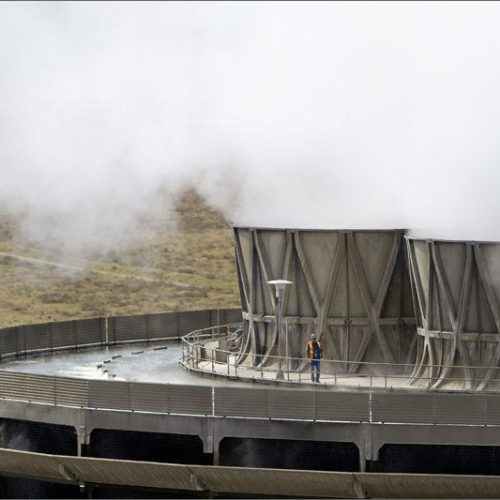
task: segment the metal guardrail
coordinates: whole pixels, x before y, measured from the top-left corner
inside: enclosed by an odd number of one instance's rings
[[[194,330],[220,324],[241,320],[241,309],[210,309],[205,310],[174,312],[125,316],[105,317],[28,325],[21,325],[0,329],[0,358],[24,355],[39,352],[82,347],[113,345],[129,342],[138,342],[177,338]]]
[[[386,389],[419,389],[431,392],[438,391],[449,392],[453,390],[464,392],[464,376],[453,376],[453,371],[468,370],[472,373],[470,379],[473,387],[480,387],[482,392],[500,392],[500,378],[489,378],[488,391],[484,391],[481,385],[484,381],[485,367],[456,365],[450,366],[450,375],[440,378],[443,382],[439,388],[432,385],[438,380],[433,374],[433,368],[444,369],[447,365],[426,365],[427,369],[422,372],[420,364],[354,361],[321,359],[321,382],[323,387],[369,388]],[[242,363],[238,352],[233,351],[216,346],[214,342],[225,338],[235,324],[224,325],[216,335],[213,327],[199,329],[188,334],[182,338],[182,363],[187,369],[221,376],[281,383],[311,383],[310,366],[310,358],[300,357],[266,355],[265,362],[260,362],[265,356],[247,355],[245,360],[254,360],[254,364]],[[283,378],[277,378],[278,367],[282,367]],[[418,378],[414,375],[419,371]],[[475,378],[474,373],[480,375]]]
[[[137,382],[97,380],[33,374],[0,370],[0,398],[61,406],[172,414],[269,419],[293,419],[315,421],[341,421],[379,423],[386,422],[454,425],[458,424],[487,426],[500,424],[500,394],[490,393],[465,394],[421,391],[405,392],[351,390],[347,391],[326,391],[322,385],[310,386],[303,390],[263,386],[258,388],[250,387],[177,385]],[[148,338],[176,338],[196,324],[213,321],[214,326],[199,329],[184,339],[184,344],[190,348],[185,354],[184,362],[198,363],[208,353],[212,365],[212,354],[199,344],[203,341],[217,341],[230,330],[231,324],[217,326],[215,322],[223,318],[238,321],[239,310],[217,311],[212,310],[158,315],[147,315],[128,323],[125,318],[107,320],[110,333],[108,344],[146,339],[144,333],[131,334],[132,325],[151,325]],[[41,349],[58,349],[63,342],[56,342],[61,338],[64,326],[70,325],[68,347],[76,347],[75,341],[96,338],[83,335],[85,329],[101,320],[83,320],[76,327],[73,322],[53,323],[26,330],[17,338],[11,337],[9,342],[17,348],[11,355],[21,355]],[[45,341],[52,340],[52,346],[28,339],[33,332],[45,332]],[[0,333],[0,343],[6,331],[14,329],[2,329]],[[170,336],[159,325],[164,324]],[[24,327],[16,327],[20,333]],[[214,356],[214,365],[218,364]]]
[[[91,346],[109,346],[130,342],[144,342],[179,338],[194,329],[241,319],[241,310],[237,309],[209,310],[175,312],[129,316],[108,317],[18,326],[0,329],[0,355],[2,359],[36,353]],[[89,380],[77,378],[31,374],[0,370],[0,398],[22,401],[88,408],[100,408],[126,410],[170,412],[204,415],[211,414],[212,409],[210,388],[189,386],[189,390],[183,386],[113,381]]]
[[[264,387],[256,388],[227,386],[200,386],[93,380],[44,375],[36,375],[0,370],[0,398],[61,406],[168,414],[265,419],[338,422],[395,423],[445,425],[500,426],[500,394],[400,393],[348,391],[327,391],[319,389],[302,390]]]

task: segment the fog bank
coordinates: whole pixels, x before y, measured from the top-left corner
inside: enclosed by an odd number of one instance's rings
[[[24,233],[60,247],[69,240],[71,249],[118,248],[130,239],[144,214],[151,214],[183,186],[193,185],[234,223],[260,226],[414,228],[431,236],[459,239],[500,239],[498,184],[500,105],[500,33],[500,5],[493,3],[364,3],[295,3],[102,2],[0,3],[0,173],[0,206],[20,214]]]

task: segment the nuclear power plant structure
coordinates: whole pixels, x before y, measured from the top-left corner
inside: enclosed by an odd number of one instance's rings
[[[278,354],[279,338],[275,322],[276,306],[268,281],[281,278],[294,283],[287,289],[283,304],[283,321],[287,328],[287,355],[293,358],[303,358],[305,345],[311,333],[316,332],[323,345],[323,358],[344,361],[346,370],[351,373],[370,368],[358,362],[382,362],[394,364],[409,364],[414,357],[416,345],[415,322],[403,231],[365,231],[260,229],[236,227],[233,232],[246,335],[239,362],[249,359],[253,365],[275,362],[268,357]]]
[[[382,364],[390,364],[392,373],[407,374],[406,382],[410,385],[422,385],[422,381],[434,388],[442,387],[483,390],[496,384],[495,375],[500,359],[500,313],[497,290],[500,285],[500,244],[413,239],[402,230],[317,230],[234,227],[234,243],[245,331],[245,336],[237,362],[257,367],[275,364],[280,357],[291,358],[289,370],[306,370],[304,347],[311,333],[315,332],[322,343],[324,359],[340,362],[324,364],[325,373],[379,373]],[[280,278],[293,282],[286,290],[281,313],[286,332],[278,332],[275,319],[277,305],[268,282]]]
[[[432,380],[432,387],[440,387],[450,379],[456,387],[462,380],[466,389],[482,390],[491,387],[499,366],[500,354],[500,311],[499,307],[500,267],[500,243],[461,242],[457,241],[422,240],[408,238],[408,254],[416,305],[415,314],[417,323],[418,347],[417,366],[411,378],[416,379],[424,373]],[[498,389],[498,379],[494,385]]]
[[[500,303],[500,242],[450,241],[420,238],[403,229],[312,229],[233,226],[233,241],[241,307],[73,320],[0,328],[0,496],[4,498],[231,498],[235,496],[258,498],[497,498],[500,487]],[[320,382],[312,382],[305,344],[314,332],[323,348]]]

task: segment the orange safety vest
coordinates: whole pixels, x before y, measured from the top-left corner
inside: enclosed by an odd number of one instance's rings
[[[322,357],[322,347],[320,341],[319,343],[316,339],[312,339],[307,342],[307,356],[311,359],[315,359],[313,358],[314,348],[314,343],[317,343],[319,347],[319,359],[323,358]]]

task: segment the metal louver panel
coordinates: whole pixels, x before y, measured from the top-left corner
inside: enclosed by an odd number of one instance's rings
[[[29,398],[28,381],[28,374],[3,371],[0,371],[0,397],[25,400]]]
[[[331,392],[316,391],[316,420],[346,421],[369,421],[369,393],[353,393]]]
[[[61,405],[83,407],[88,407],[89,380],[61,377],[56,377],[56,393],[57,399],[56,404]]]
[[[130,402],[131,410],[136,411],[141,411],[165,413],[168,413],[168,386],[162,384],[140,383],[136,382],[131,384],[130,385]]]
[[[482,424],[486,423],[486,401],[483,395],[462,394],[434,394],[434,423],[443,424]]]
[[[492,425],[500,425],[500,395],[485,395],[486,406],[487,410],[487,424]]]
[[[171,413],[204,415],[212,415],[212,388],[207,386],[192,386],[168,385],[169,404],[168,408]]]
[[[300,391],[273,389],[267,390],[268,398],[268,416],[272,418],[302,419],[313,420],[315,412],[315,391]]]
[[[434,398],[432,394],[388,394],[374,393],[372,396],[372,422],[428,423],[432,422],[434,407]]]
[[[56,398],[56,381],[54,376],[34,375],[30,374],[28,377],[28,401],[41,402],[55,404]]]
[[[89,380],[89,407],[105,409],[113,409],[130,410],[130,399],[129,382],[98,380]]]
[[[267,389],[257,389],[222,387],[215,387],[215,415],[222,416],[257,417],[265,418],[268,416],[267,411]]]

